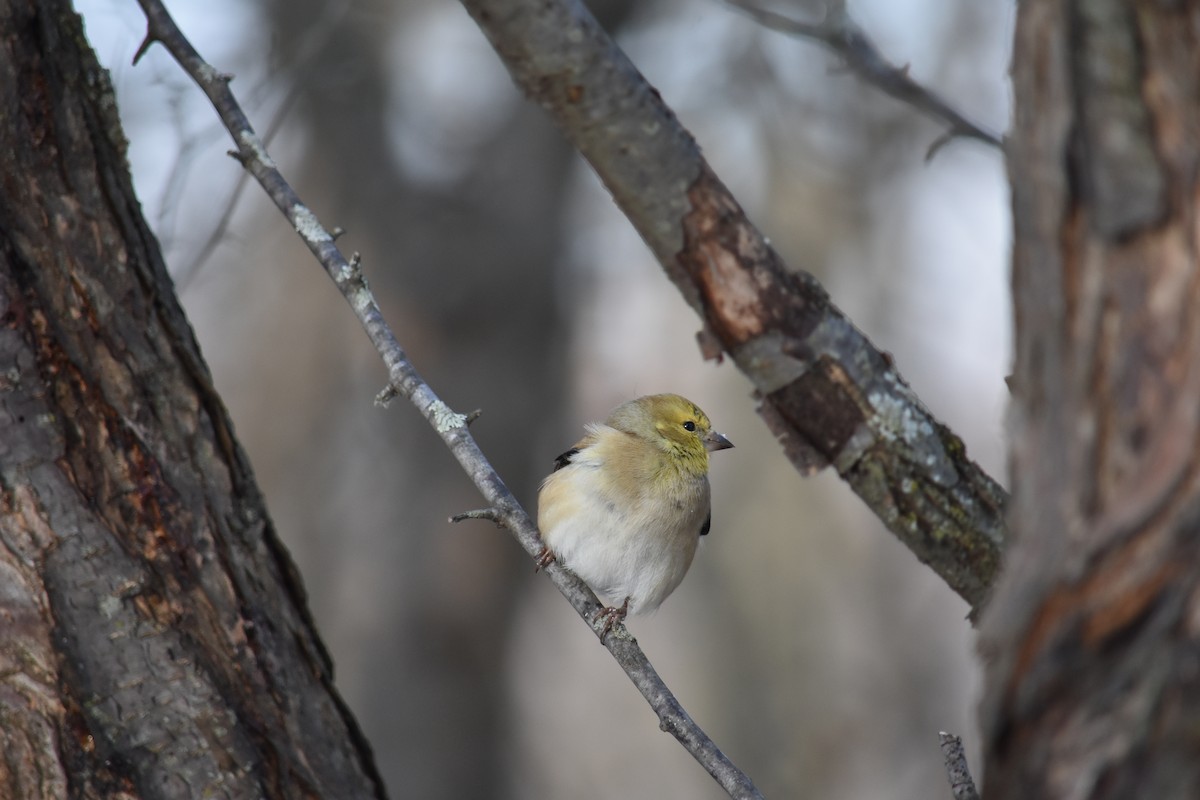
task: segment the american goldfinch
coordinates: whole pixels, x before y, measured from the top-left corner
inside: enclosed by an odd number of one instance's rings
[[[555,460],[555,470],[542,482],[538,499],[538,523],[545,546],[537,563],[542,567],[557,559],[576,574],[611,605],[602,610],[596,621],[603,624],[602,636],[629,613],[652,612],[679,586],[693,559],[699,540],[710,528],[709,452],[734,447],[726,437],[712,430],[709,418],[694,403],[674,393],[640,397],[618,406],[603,424],[586,425],[587,435]]]

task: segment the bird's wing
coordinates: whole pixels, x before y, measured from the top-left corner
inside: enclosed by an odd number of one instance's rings
[[[580,452],[580,447],[573,447],[573,448],[561,454],[555,459],[553,472],[555,472],[567,466],[571,461],[574,456]]]
[[[561,454],[555,459],[553,472],[557,472],[577,460],[576,456],[585,451],[589,451],[593,457],[596,453],[592,448],[606,431],[610,432],[613,430],[602,425],[590,424],[586,427],[587,435],[574,444],[572,448]]]

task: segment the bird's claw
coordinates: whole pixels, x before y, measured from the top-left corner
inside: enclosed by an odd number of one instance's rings
[[[618,607],[602,607],[597,613],[593,620],[593,627],[598,627],[601,642],[603,642],[608,634],[616,624],[623,622],[628,614],[630,598],[626,597],[622,605]]]
[[[555,561],[555,556],[550,550],[548,546],[544,546],[535,560],[535,573],[547,567]]]

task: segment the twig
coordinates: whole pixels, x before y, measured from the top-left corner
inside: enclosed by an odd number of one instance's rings
[[[504,527],[505,523],[503,515],[497,509],[491,508],[478,509],[460,513],[449,517],[449,522],[454,523],[458,523],[470,519],[479,519],[492,521],[499,527]]]
[[[223,206],[222,213],[208,235],[191,260],[178,273],[173,280],[181,292],[185,290],[203,266],[215,252],[217,247],[226,236],[240,198],[248,183],[248,175],[243,170]],[[293,103],[299,97],[302,84],[298,80],[286,93],[275,114],[263,138],[265,144],[270,143],[282,128],[283,121],[287,118]]]
[[[207,95],[236,144],[239,160],[281,210],[350,304],[386,366],[391,390],[409,400],[432,426],[473,481],[489,505],[531,557],[536,558],[543,548],[535,525],[484,456],[467,428],[468,416],[453,412],[434,392],[414,368],[379,310],[356,258],[349,262],[335,245],[330,234],[303,203],[270,158],[228,86],[229,76],[223,75],[202,59],[158,0],[138,0],[148,20],[147,36],[135,56],[135,62],[155,42],[161,43]],[[717,748],[672,695],[632,637],[617,635],[600,639],[658,715],[662,729],[670,731],[733,798],[762,798],[752,781]],[[583,581],[555,562],[544,570],[588,625],[602,605]]]
[[[962,744],[961,738],[955,735],[940,731],[939,736],[940,744],[952,793],[955,800],[981,800],[969,770]]]
[[[868,84],[946,124],[949,129],[936,139],[926,152],[926,160],[931,159],[945,144],[957,137],[972,138],[1003,150],[1003,143],[1000,136],[969,120],[938,95],[916,82],[909,76],[907,67],[897,67],[889,62],[866,33],[849,14],[843,2],[831,2],[821,23],[807,23],[761,7],[746,0],[724,0],[728,4],[770,29],[811,39],[824,45],[843,59],[847,66]]]
[[[289,71],[293,76],[262,138],[264,145],[269,145],[281,130],[304,86],[306,74],[311,73],[319,51],[327,44],[350,8],[350,0],[343,0],[339,3],[324,4],[321,18],[313,20],[297,51],[296,63]],[[216,251],[217,247],[226,236],[240,198],[248,182],[247,172],[241,172],[225,203],[219,219],[193,257],[173,278],[176,285],[180,291],[184,290]],[[332,232],[336,240],[340,228]]]

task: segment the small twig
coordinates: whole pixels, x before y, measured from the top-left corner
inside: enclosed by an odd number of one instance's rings
[[[844,60],[847,66],[868,84],[946,124],[949,129],[927,150],[926,159],[930,159],[947,143],[955,138],[971,138],[1003,150],[1003,142],[1000,136],[969,120],[938,95],[913,80],[908,73],[908,66],[897,67],[889,62],[866,33],[849,14],[843,2],[830,3],[824,20],[819,23],[807,23],[761,7],[746,0],[725,0],[726,4],[742,12],[769,29],[814,40],[824,45]]]
[[[351,8],[352,0],[342,0],[338,3],[326,3],[322,5],[322,16],[312,21],[300,43],[294,50],[296,54],[293,65],[288,71],[291,76],[291,84],[285,92],[263,137],[264,144],[269,145],[280,131],[292,108],[306,84],[306,78],[312,73],[320,51],[326,46]],[[226,201],[220,218],[192,259],[173,280],[182,291],[213,254],[227,233],[240,198],[248,182],[248,174],[243,171]],[[335,240],[342,234],[342,228],[336,228],[330,233]]]
[[[217,247],[226,236],[241,196],[249,182],[249,174],[242,171],[224,204],[222,212],[203,244],[199,247],[190,262],[183,267],[174,279],[180,290],[186,289],[203,266],[216,251]],[[300,94],[301,83],[297,81],[289,90],[280,104],[263,138],[265,144],[270,143],[282,128],[283,122],[287,118],[293,104]]]
[[[382,389],[376,396],[374,400],[374,405],[381,408],[387,408],[395,397],[398,396],[398,391],[390,384]]]
[[[229,88],[228,79],[201,58],[159,0],[138,0],[148,20],[148,33],[138,52],[139,58],[153,42],[161,43],[206,94],[235,142],[239,159],[293,226],[353,309],[388,370],[388,385],[376,399],[381,403],[401,395],[410,401],[435,430],[480,491],[490,508],[533,559],[539,558],[544,546],[534,523],[496,473],[467,429],[468,415],[455,413],[437,396],[412,365],[381,312],[360,269],[357,257],[348,261],[335,244],[332,237],[277,169]],[[687,713],[656,672],[635,640],[628,636],[602,636],[601,643],[608,649],[659,717],[660,722],[733,798],[762,798],[752,781],[725,756]],[[546,574],[589,626],[602,605],[592,591],[575,575],[555,561],[545,567]]]
[[[492,521],[498,527],[505,528],[505,521],[503,516],[497,509],[491,508],[485,508],[464,512],[451,516],[448,521],[451,523],[458,523],[470,519],[479,519]]]
[[[955,800],[981,800],[969,770],[962,744],[961,738],[955,735],[940,731],[939,736],[940,744],[952,793]]]
[[[949,129],[935,139],[926,150],[925,159],[926,162],[931,161],[940,150],[957,136],[956,132],[952,129]]]

